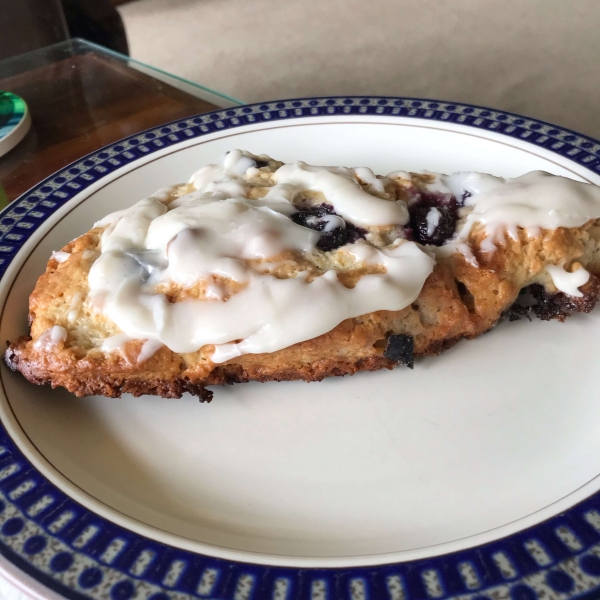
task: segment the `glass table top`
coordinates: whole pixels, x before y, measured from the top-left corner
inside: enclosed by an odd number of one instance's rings
[[[12,92],[25,100],[31,119],[31,127],[23,139],[13,148],[0,158],[0,209],[40,181],[66,165],[99,148],[125,137],[164,123],[220,108],[240,105],[240,101],[86,41],[75,39],[0,61],[0,92]],[[15,567],[9,572],[3,570],[0,574],[0,597],[9,600],[29,598],[29,591],[23,594],[21,590],[35,584]]]
[[[32,124],[26,136],[16,147],[0,158],[0,203],[13,200],[35,184],[71,162],[105,145],[163,123],[216,109],[240,105],[240,101],[86,41],[75,39],[0,61],[0,91],[12,92],[23,98],[28,106]]]

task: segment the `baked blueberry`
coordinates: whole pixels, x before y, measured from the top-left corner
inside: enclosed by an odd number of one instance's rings
[[[422,244],[440,246],[454,235],[458,218],[459,203],[455,197],[448,194],[419,192],[411,200],[408,207],[410,218],[409,225],[412,232],[412,239]]]
[[[440,246],[454,235],[457,217],[456,211],[446,206],[433,206],[422,203],[417,203],[410,211],[410,223],[414,240],[422,244],[427,244]]]
[[[359,228],[344,220],[335,213],[332,206],[324,203],[323,204],[295,213],[289,217],[297,224],[314,230],[323,232],[319,240],[316,245],[321,251],[330,251],[350,243],[355,243],[359,238],[364,238],[367,232],[363,229]],[[330,227],[337,222],[341,225]],[[336,217],[335,221],[329,217]],[[328,225],[331,229],[327,230]]]
[[[383,356],[400,364],[404,364],[412,370],[414,366],[414,342],[413,337],[402,334],[398,334],[394,335],[390,335],[387,340],[387,346]]]

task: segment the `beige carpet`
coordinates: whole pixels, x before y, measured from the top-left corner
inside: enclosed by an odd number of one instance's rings
[[[248,102],[291,97],[344,94],[402,95],[470,102],[526,114],[600,137],[600,0],[138,0],[120,7],[134,57]]]

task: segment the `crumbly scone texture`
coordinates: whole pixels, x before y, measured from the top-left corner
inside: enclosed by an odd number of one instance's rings
[[[401,363],[412,365],[412,356],[434,356],[464,338],[473,338],[493,327],[505,315],[515,319],[531,310],[512,308],[523,290],[531,290],[536,301],[533,311],[539,318],[563,320],[574,311],[589,312],[597,302],[600,287],[600,219],[578,228],[547,231],[532,239],[521,229],[517,241],[510,238],[492,254],[479,250],[486,233],[478,226],[472,228],[468,242],[479,267],[459,252],[439,256],[416,301],[401,311],[379,311],[344,321],[326,334],[269,354],[247,354],[218,365],[210,361],[215,346],[205,346],[193,353],[178,354],[164,346],[142,364],[138,361],[143,341],[132,340],[116,353],[102,350],[103,341],[122,332],[92,306],[88,297],[88,273],[99,252],[103,228],[95,228],[61,249],[70,256],[62,262],[51,257],[29,300],[30,333],[10,343],[4,356],[8,367],[23,374],[32,383],[63,387],[78,396],[95,395],[119,397],[126,392],[135,396],[151,394],[174,398],[188,392],[208,401],[212,395],[206,386],[252,381],[321,380],[326,377],[394,367]],[[333,268],[347,288],[371,271],[363,265],[350,263],[333,249],[307,257],[289,254],[269,263],[253,265],[260,272],[277,270],[276,277],[293,277],[300,270],[308,270],[314,278]],[[545,269],[547,264],[563,264],[568,272],[582,266],[591,273],[588,283],[581,288],[583,298],[574,298],[557,291]],[[271,174],[282,164],[271,160],[253,174],[251,194],[257,199],[265,195],[271,182]],[[398,228],[373,228],[360,233],[368,242],[379,248],[402,236]],[[35,343],[41,334],[57,324],[67,330],[67,339],[56,344],[50,352]],[[391,201],[403,199],[408,185],[419,185],[418,175],[413,181],[399,180],[388,182],[383,197]],[[175,287],[163,290],[171,302],[204,295],[203,284],[185,289]],[[410,342],[408,352],[401,356],[391,350],[397,340]],[[324,200],[317,194],[303,198],[308,208],[320,205]],[[173,192],[174,198],[187,192],[188,186],[182,186]]]

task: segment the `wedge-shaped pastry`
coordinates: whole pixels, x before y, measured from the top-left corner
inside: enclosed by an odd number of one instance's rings
[[[65,387],[77,395],[155,394],[176,398],[186,391],[210,400],[206,386],[247,381],[319,380],[325,377],[413,364],[413,356],[436,355],[462,338],[472,338],[493,327],[504,314],[513,319],[531,312],[542,318],[564,318],[573,311],[591,311],[599,293],[600,188],[539,172],[510,180],[473,173],[446,175],[394,172],[383,178],[366,168],[315,167],[302,163],[285,164],[234,149],[217,163],[198,170],[188,184],[171,187],[108,217],[53,255],[30,298],[30,335],[11,343],[6,353],[6,363],[34,383]],[[532,292],[530,306],[514,305],[523,289]]]

